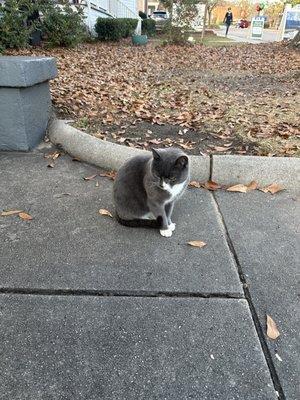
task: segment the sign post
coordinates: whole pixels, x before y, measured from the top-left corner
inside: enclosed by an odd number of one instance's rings
[[[264,22],[264,18],[259,16],[257,17],[252,18],[250,32],[250,38],[252,39],[256,39],[261,40],[263,35]]]

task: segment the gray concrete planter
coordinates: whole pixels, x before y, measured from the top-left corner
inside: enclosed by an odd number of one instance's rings
[[[2,56],[0,59],[0,150],[17,150],[26,151],[31,149],[39,143],[44,136],[47,126],[51,104],[51,100],[49,86],[49,80],[55,78],[57,74],[55,58],[42,57]]]

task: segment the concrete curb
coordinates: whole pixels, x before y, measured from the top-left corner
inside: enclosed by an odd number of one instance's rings
[[[48,128],[48,136],[52,143],[61,145],[65,151],[74,157],[76,157],[83,161],[93,164],[102,168],[117,170],[122,166],[125,161],[136,155],[148,153],[146,151],[128,147],[99,139],[77,129],[69,125],[63,120],[53,119]],[[210,179],[210,157],[191,156],[191,179],[205,182]]]
[[[212,157],[194,156],[190,156],[191,162],[191,179],[203,182],[211,179],[221,184],[227,185],[239,183],[248,183],[253,179],[263,186],[275,182],[282,185],[286,188],[296,189],[300,187],[300,158],[270,157],[225,155],[217,155]],[[99,139],[77,129],[69,125],[63,120],[53,119],[50,123],[48,129],[48,136],[52,143],[61,145],[64,150],[72,156],[105,169],[109,169],[118,170],[123,163],[130,158],[139,154],[145,154],[146,151],[128,147]]]

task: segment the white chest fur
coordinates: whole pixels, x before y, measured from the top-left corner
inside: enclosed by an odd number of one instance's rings
[[[164,190],[165,190],[171,194],[171,197],[166,201],[169,202],[170,202],[174,200],[178,197],[179,197],[181,193],[182,193],[185,186],[185,182],[178,184],[172,186],[167,183],[164,182],[163,185]]]

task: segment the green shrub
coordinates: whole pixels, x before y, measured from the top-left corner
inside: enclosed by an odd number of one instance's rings
[[[145,13],[141,11],[139,11],[139,17],[144,20],[145,19],[147,19],[147,17],[146,13]]]
[[[59,46],[68,47],[73,47],[84,40],[86,29],[84,25],[84,17],[82,9],[78,7],[77,11],[73,11],[69,4],[64,4],[62,8],[54,5],[45,10],[44,16],[41,29],[47,43],[51,47]]]
[[[97,33],[99,40],[104,41],[117,41],[123,38],[129,37],[133,33],[137,26],[138,20],[129,18],[118,18],[114,19],[108,18],[98,18],[95,26],[95,30]]]
[[[5,48],[19,48],[26,47],[28,44],[32,33],[36,28],[36,23],[28,23],[28,19],[36,10],[36,5],[29,0],[6,0],[4,4],[0,4],[0,47]]]
[[[154,36],[156,32],[156,25],[154,20],[152,19],[145,19],[143,20],[142,21],[142,32],[143,34],[147,34],[149,36]]]
[[[41,33],[46,40],[48,44],[52,46],[73,46],[83,40],[85,29],[83,24],[84,18],[82,10],[78,7],[78,11],[73,11],[67,2],[60,7],[54,4],[52,0],[6,0],[4,4],[0,5],[0,48],[20,48],[28,46],[31,39],[39,41]]]

